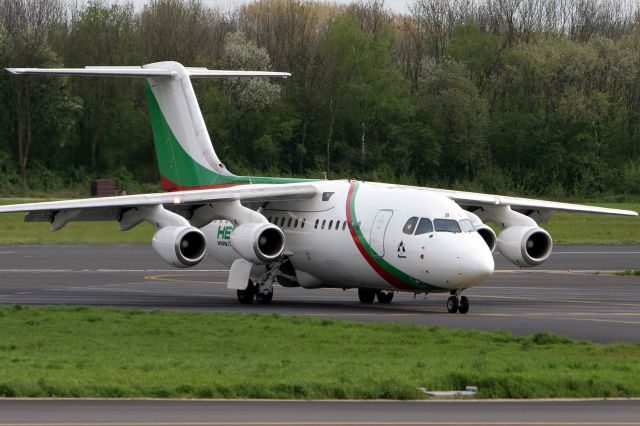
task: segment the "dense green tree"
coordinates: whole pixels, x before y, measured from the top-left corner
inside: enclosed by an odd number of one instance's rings
[[[61,0],[0,0],[0,66],[38,66],[133,65],[168,60],[220,69],[269,69],[292,72],[290,80],[194,80],[194,86],[217,152],[235,173],[352,177],[502,192],[589,196],[615,191],[640,194],[640,14],[637,3],[620,0],[582,0],[575,2],[544,0],[468,1],[412,0],[409,15],[393,14],[381,0],[365,0],[349,5],[291,0],[260,0],[226,12],[206,5],[202,0],[151,0],[138,10],[127,0],[96,0],[69,6]],[[5,191],[58,189],[97,177],[115,177],[126,183],[124,190],[137,181],[157,183],[157,172],[142,80],[35,76],[22,77],[1,73],[0,82],[0,183]]]

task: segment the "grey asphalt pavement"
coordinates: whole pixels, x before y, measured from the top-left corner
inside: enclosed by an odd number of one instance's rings
[[[557,246],[551,259],[539,268],[519,270],[496,254],[496,272],[490,280],[465,292],[472,302],[469,314],[447,314],[445,307],[446,295],[434,294],[426,297],[399,293],[390,305],[362,305],[358,301],[356,292],[328,289],[311,290],[276,287],[272,305],[239,305],[234,292],[226,289],[227,268],[210,259],[192,269],[178,270],[165,265],[148,245],[95,245],[90,246],[0,246],[0,304],[73,304],[191,310],[213,312],[275,313],[367,321],[389,321],[457,327],[469,327],[487,330],[507,329],[519,334],[530,334],[542,331],[548,331],[575,338],[602,342],[625,341],[640,342],[640,277],[622,277],[609,274],[613,270],[640,269],[640,246]]]
[[[0,426],[13,425],[141,425],[188,426],[223,425],[576,425],[640,425],[640,400],[528,401],[320,401],[234,401],[138,400],[0,400]]]

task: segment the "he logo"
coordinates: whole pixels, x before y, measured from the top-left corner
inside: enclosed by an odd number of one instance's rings
[[[397,252],[398,258],[406,258],[406,249],[404,244],[402,240],[398,245],[397,250]]]
[[[219,226],[218,229],[217,235],[217,239],[229,240],[230,238],[231,231],[233,230],[233,226],[229,225],[225,225],[227,226]]]

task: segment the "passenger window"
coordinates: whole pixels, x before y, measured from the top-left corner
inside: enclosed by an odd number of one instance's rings
[[[272,216],[269,216],[268,218],[268,222],[271,223],[272,219]]]
[[[298,218],[296,218],[294,224],[294,228],[297,228],[298,226],[298,222],[299,222]]]
[[[460,225],[457,221],[449,219],[434,219],[435,230],[438,232],[445,232],[460,233],[461,231]]]
[[[431,220],[427,218],[420,218],[418,225],[415,232],[415,235],[419,235],[433,232],[433,225]]]
[[[285,219],[287,218],[283,217],[282,216],[280,223],[280,227],[283,227],[285,222]]]
[[[304,228],[306,220],[306,218],[303,218],[301,225],[301,229]]]
[[[340,225],[340,220],[337,220],[335,224],[335,230],[338,230]]]
[[[346,228],[347,223],[346,219],[343,223],[342,228],[343,232]]]
[[[291,227],[292,222],[292,218],[290,217],[287,223],[287,227]]]
[[[329,224],[328,225],[328,229],[331,230],[333,225],[333,220],[330,220]]]
[[[413,234],[415,229],[418,222],[418,217],[411,217],[405,224],[403,228],[403,232],[406,234],[411,235]]]
[[[324,230],[325,228],[326,223],[326,219],[322,221],[321,228],[322,229]]]
[[[316,219],[314,229],[317,229],[318,228],[319,220],[320,219]]]
[[[471,232],[475,229],[471,221],[467,219],[461,219],[460,222],[461,227],[464,232]]]

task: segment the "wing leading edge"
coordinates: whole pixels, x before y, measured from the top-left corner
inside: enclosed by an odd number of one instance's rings
[[[17,212],[28,212],[25,221],[30,222],[53,222],[56,215],[68,212],[74,212],[69,221],[90,221],[119,220],[124,212],[129,209],[148,206],[162,205],[167,209],[185,216],[202,205],[226,201],[259,202],[296,200],[313,198],[317,192],[315,186],[308,184],[256,184],[217,189],[184,191],[98,198],[93,198],[0,206],[0,213]]]
[[[423,188],[423,189],[439,193],[451,199],[461,206],[467,208],[481,208],[487,206],[509,206],[515,210],[521,210],[533,212],[538,212],[541,217],[552,214],[554,212],[568,212],[581,213],[602,214],[626,216],[638,216],[637,212],[628,210],[607,208],[592,206],[559,202],[532,199],[497,195],[431,188]]]

